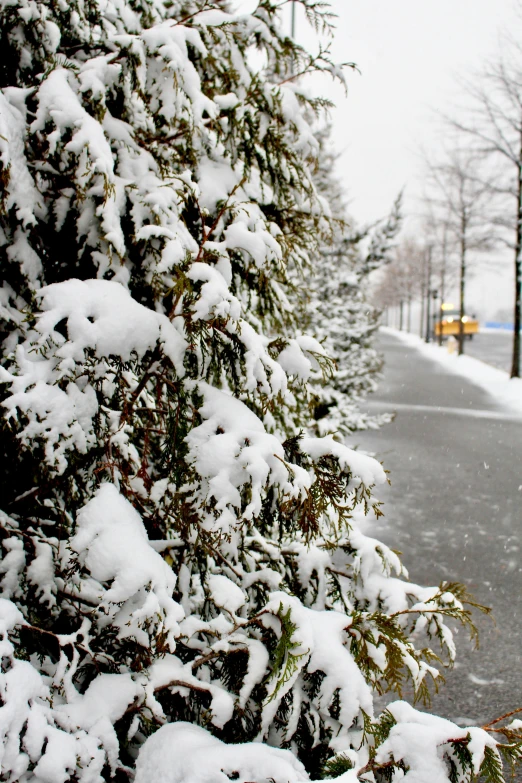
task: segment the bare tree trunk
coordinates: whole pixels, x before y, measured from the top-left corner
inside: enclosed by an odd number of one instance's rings
[[[430,310],[431,302],[430,288],[428,287],[427,301],[426,312],[426,325],[425,342],[428,343],[430,342],[431,314]]]
[[[411,312],[412,298],[410,293],[408,297],[407,308],[407,330],[409,334],[411,331]]]
[[[402,299],[400,300],[399,309],[399,330],[402,331],[403,329],[403,307],[404,303]]]
[[[445,268],[443,267],[441,271],[440,294],[439,321],[439,328],[438,343],[441,347],[443,343],[443,330],[442,324],[444,313],[443,306],[444,302],[445,290]]]
[[[520,255],[520,249],[515,264],[515,297],[514,320],[513,352],[511,373],[511,377],[520,377],[520,340],[521,318],[522,273],[522,267]]]
[[[421,286],[421,300],[420,323],[420,327],[419,334],[422,339],[424,332],[424,318],[425,296],[425,288],[423,283]]]
[[[428,246],[428,253],[427,260],[428,258],[427,269],[427,286],[426,291],[427,295],[426,318],[426,325],[425,342],[428,343],[430,342],[430,330],[431,326],[430,321],[431,288],[431,258],[432,250],[431,246]]]
[[[458,355],[464,354],[464,323],[462,319],[465,313],[464,305],[465,293],[465,266],[461,261],[460,276],[460,306],[459,311],[460,315],[459,320],[458,341],[459,345],[458,350]]]
[[[518,172],[517,191],[517,218],[516,231],[515,254],[515,287],[514,320],[513,351],[512,358],[511,377],[520,377],[520,339],[521,317],[522,270],[522,261],[521,257],[522,251],[522,131],[521,134],[520,157],[521,158]]]
[[[442,245],[442,264],[440,272],[440,298],[439,321],[439,329],[438,342],[439,346],[443,346],[443,337],[442,324],[444,313],[443,306],[445,298],[445,289],[446,267],[447,258],[446,229],[444,231]]]
[[[461,251],[460,266],[460,306],[459,311],[460,315],[459,319],[459,323],[458,342],[459,340],[458,354],[460,355],[464,354],[464,325],[463,318],[465,314],[465,287],[466,265],[466,231],[467,227],[463,216],[462,220],[461,231],[461,240],[460,247]]]

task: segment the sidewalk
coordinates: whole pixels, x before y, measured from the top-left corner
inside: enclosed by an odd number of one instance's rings
[[[416,348],[421,354],[441,364],[446,370],[459,375],[488,392],[498,405],[511,412],[522,415],[522,379],[511,379],[507,373],[471,356],[458,356],[457,353],[450,354],[446,346],[441,347],[437,344],[425,342],[418,336],[387,327],[381,327],[381,332],[395,337],[404,343]]]

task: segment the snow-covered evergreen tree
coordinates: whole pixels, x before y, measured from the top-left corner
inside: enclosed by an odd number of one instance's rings
[[[304,781],[320,775],[398,780],[458,781],[481,768],[502,779],[496,737],[483,729],[464,729],[394,701],[379,720],[373,714],[372,693],[399,689],[408,675],[418,695],[425,695],[435,659],[418,634],[437,636],[452,658],[454,649],[447,617],[470,621],[459,586],[424,588],[408,583],[396,554],[361,530],[363,515],[375,504],[370,487],[386,480],[381,465],[333,440],[302,435],[308,424],[306,379],[328,360],[321,345],[298,330],[299,311],[286,289],[299,268],[309,267],[328,230],[327,210],[309,171],[318,147],[304,112],[320,104],[305,97],[289,75],[314,67],[336,71],[325,57],[311,58],[280,32],[276,0],[260,0],[254,13],[240,13],[225,0],[4,0],[0,5],[0,79],[2,402],[0,617],[0,762],[2,779],[26,783],[133,779],[138,783],[225,781]],[[299,0],[312,20],[327,21],[328,7],[315,0]],[[517,755],[512,728],[503,752]]]
[[[375,346],[375,339],[381,312],[372,304],[370,293],[370,273],[390,262],[390,252],[401,223],[399,196],[388,218],[364,229],[358,229],[349,216],[342,183],[336,174],[338,159],[330,138],[330,128],[326,127],[318,133],[319,146],[318,163],[314,178],[319,192],[328,199],[332,215],[331,232],[327,244],[321,247],[317,264],[317,272],[312,280],[309,313],[310,327],[334,362],[334,368],[326,379],[317,373],[313,383],[315,429],[320,434],[335,432],[341,437],[355,430],[377,427],[391,419],[388,414],[370,415],[359,408],[369,392],[375,391],[383,360]]]

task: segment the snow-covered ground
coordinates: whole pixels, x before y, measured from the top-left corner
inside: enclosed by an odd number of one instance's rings
[[[471,382],[479,386],[489,393],[501,407],[522,415],[522,379],[511,379],[508,373],[489,365],[482,361],[467,355],[458,356],[456,351],[450,354],[447,346],[440,347],[439,345],[431,343],[427,344],[418,336],[387,327],[381,327],[381,331],[392,334],[414,347],[427,357],[439,362],[448,370],[467,378]]]

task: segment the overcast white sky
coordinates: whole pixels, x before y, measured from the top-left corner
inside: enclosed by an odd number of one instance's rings
[[[504,28],[514,32],[522,23],[516,20],[514,0],[332,0],[333,8],[339,16],[333,48],[334,59],[356,61],[362,74],[348,74],[349,93],[346,99],[341,89],[328,88],[337,105],[333,118],[334,137],[338,149],[343,151],[340,168],[351,203],[351,213],[362,223],[385,215],[398,192],[405,187],[405,212],[410,215],[419,209],[418,196],[422,191],[420,148],[435,149],[440,142],[440,130],[437,126],[436,111],[450,113],[459,100],[458,75],[468,76],[499,51],[499,35]],[[493,271],[478,270],[470,286],[470,306],[486,311],[489,318],[498,307],[511,304],[510,267]],[[312,42],[312,37],[298,13],[296,38],[303,43]]]

